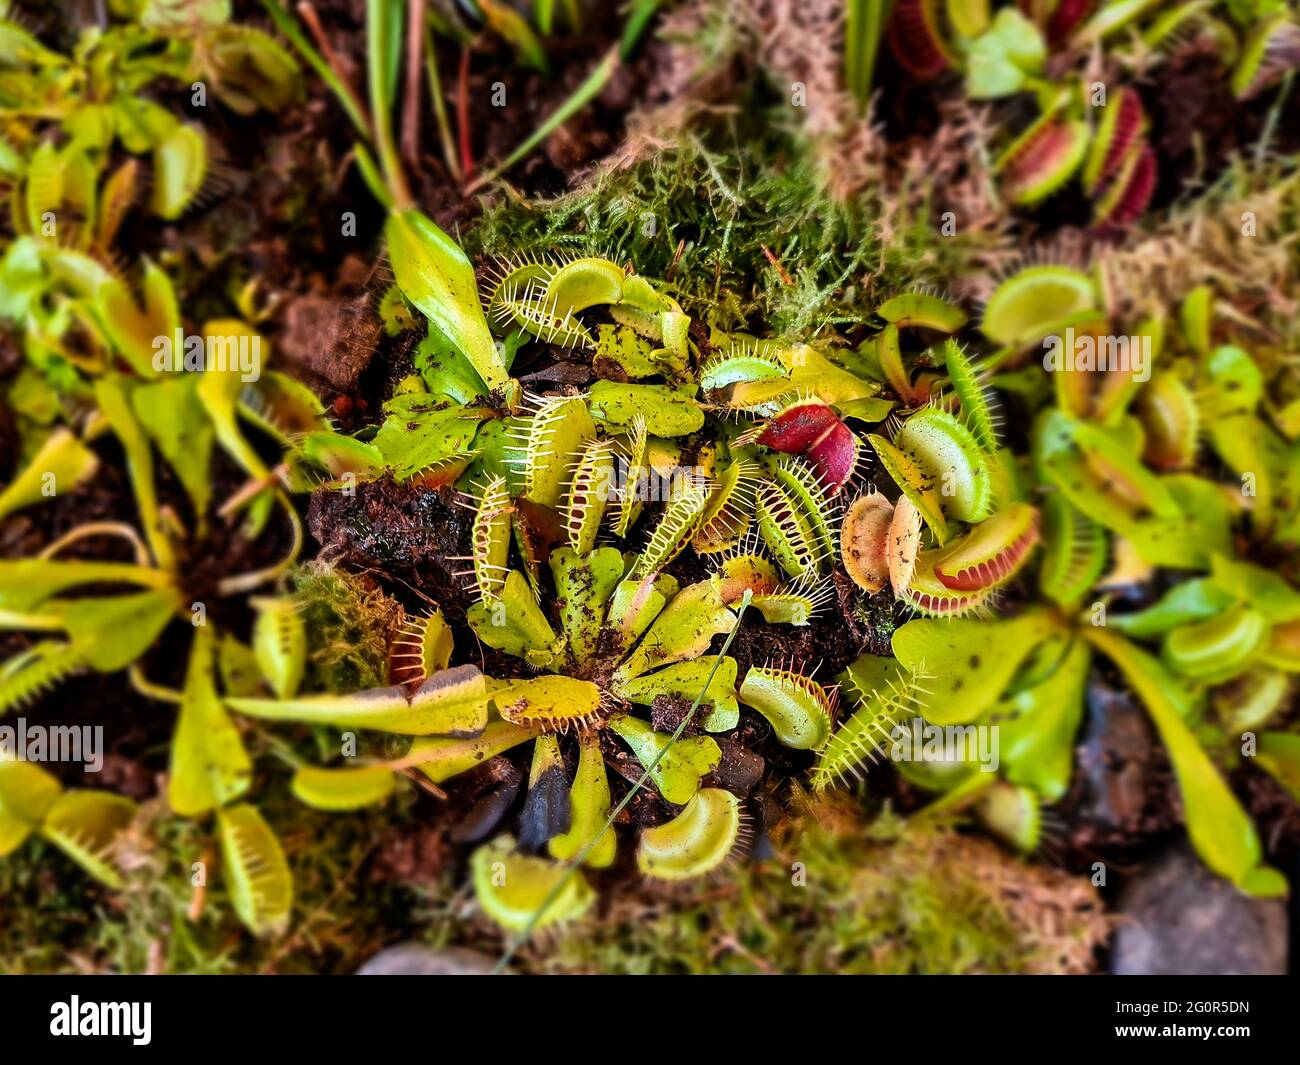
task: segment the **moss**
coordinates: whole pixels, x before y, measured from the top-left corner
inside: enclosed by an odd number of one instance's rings
[[[951,974],[1091,971],[1096,949],[1109,933],[1097,894],[1086,881],[1013,859],[993,845],[940,826],[905,823],[887,813],[868,828],[850,806],[820,802],[780,831],[776,856],[731,883],[698,889],[693,897],[622,897],[607,915],[577,926],[523,958],[522,966],[538,972],[664,973],[766,973]]]
[[[472,251],[486,256],[598,255],[633,264],[640,274],[669,281],[666,287],[689,312],[728,330],[759,323],[779,335],[811,335],[826,327],[864,321],[876,302],[898,286],[915,280],[904,256],[885,249],[875,237],[870,201],[840,202],[826,194],[809,160],[786,134],[771,131],[755,140],[735,141],[718,133],[706,139],[690,137],[652,159],[600,172],[585,188],[554,200],[523,203],[511,200],[494,207],[467,237]]]
[[[171,816],[160,801],[148,802],[121,845],[120,862],[125,871],[123,889],[113,893],[94,882],[51,847],[35,841],[0,863],[0,974],[65,972],[203,974],[234,972],[348,973],[384,946],[413,935],[419,895],[377,870],[391,841],[416,837],[423,829],[413,796],[344,818],[303,808],[278,779],[258,804],[281,838],[295,881],[294,913],[287,933],[272,940],[255,940],[241,927],[225,895],[216,842],[208,825]],[[193,883],[201,869],[205,885]]]
[[[302,601],[310,641],[307,686],[321,690],[347,692],[387,684],[388,648],[403,619],[402,606],[362,575],[351,574],[320,562],[313,562],[297,568],[292,579],[294,591]]]

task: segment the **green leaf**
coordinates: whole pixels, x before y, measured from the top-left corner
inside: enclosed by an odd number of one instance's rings
[[[647,430],[652,436],[669,437],[683,436],[698,431],[704,425],[704,413],[698,402],[690,396],[663,385],[643,384],[626,384],[610,381],[596,381],[588,393],[588,405],[593,415],[607,425],[617,428],[629,427],[638,416],[644,418]]]
[[[615,673],[615,683],[623,683],[648,671],[675,662],[699,656],[706,652],[714,636],[729,633],[737,622],[737,616],[723,603],[718,578],[712,578],[690,586],[678,593],[654,621],[636,648]]]
[[[479,297],[473,269],[463,250],[433,222],[418,211],[408,210],[391,214],[385,226],[385,233],[396,282],[404,294],[465,356],[489,389],[501,387],[508,381],[508,373],[495,345]]]
[[[29,761],[0,761],[0,858],[11,854],[40,826],[50,808],[59,797],[61,790],[59,783],[50,773]]]
[[[629,715],[618,715],[609,720],[609,727],[625,741],[645,768],[654,765],[651,778],[665,800],[676,805],[686,804],[698,791],[701,778],[719,765],[722,751],[712,737],[682,737],[670,746],[673,734],[654,731],[648,723]],[[655,760],[666,747],[666,752],[656,766]]]
[[[990,99],[1012,94],[1024,87],[1027,76],[1042,71],[1046,56],[1046,46],[1039,28],[1014,7],[1004,7],[998,11],[991,26],[968,45],[966,85],[967,94],[976,99]]]
[[[598,731],[588,730],[579,735],[579,761],[570,792],[570,830],[549,839],[548,846],[551,856],[562,861],[571,861],[598,833],[602,833],[583,863],[592,868],[605,868],[612,864],[616,855],[617,840],[612,828],[604,828],[611,803],[611,795]]]
[[[1208,867],[1246,891],[1264,896],[1285,893],[1285,881],[1273,870],[1262,864],[1262,849],[1255,828],[1187,724],[1191,711],[1189,696],[1157,659],[1102,627],[1085,627],[1086,638],[1118,667],[1146,708],[1166,750],[1177,777],[1187,829],[1193,845]]]
[[[678,589],[676,579],[664,574],[653,574],[641,579],[628,578],[619,583],[610,600],[607,618],[608,627],[617,635],[613,649],[621,653],[629,649],[660,613],[670,597],[675,595]]]
[[[169,580],[167,575],[153,568],[126,563],[30,559],[0,560],[0,609],[21,612],[31,611],[63,591],[85,584],[125,584],[149,587],[165,586]]]
[[[212,423],[216,437],[224,450],[253,480],[265,482],[271,480],[271,472],[258,453],[242,434],[237,419],[238,399],[244,384],[236,366],[227,370],[211,369],[201,375],[196,388],[196,395]],[[243,343],[260,348],[264,345],[259,334],[242,321],[223,319],[206,322],[203,329],[207,344],[220,343],[228,350]],[[264,491],[253,497],[246,535],[253,537],[259,532],[269,515],[273,497],[270,492]]]
[[[52,495],[69,493],[95,473],[99,464],[98,458],[67,429],[60,428],[53,431],[31,462],[0,494],[0,521],[16,511],[43,501]]]
[[[485,676],[473,665],[463,665],[434,673],[409,699],[401,687],[374,688],[351,694],[315,694],[285,700],[254,698],[227,698],[227,705],[238,713],[265,720],[292,721],[343,728],[367,728],[404,735],[475,736],[484,730],[491,698]]]
[[[1296,802],[1300,802],[1300,735],[1277,732],[1264,732],[1259,738],[1256,759],[1261,766],[1280,783]]]
[[[414,741],[402,763],[415,767],[434,784],[440,784],[526,741],[537,737],[540,729],[521,726],[502,720],[494,720],[488,722],[480,735],[472,738],[443,738]]]
[[[243,924],[256,936],[280,934],[288,927],[293,898],[292,877],[280,843],[273,831],[254,807],[242,804],[219,811],[218,818],[225,881],[232,905]]]
[[[73,644],[95,670],[107,673],[126,668],[146,652],[179,607],[180,597],[176,590],[168,588],[115,597],[79,599],[68,614],[66,627]]]
[[[160,568],[170,571],[175,568],[175,555],[169,534],[163,523],[155,485],[153,455],[147,438],[133,412],[130,395],[134,384],[122,375],[113,374],[100,377],[95,384],[95,396],[100,409],[123,448],[142,524],[152,552]]]
[[[1154,603],[1142,610],[1129,614],[1107,614],[1107,626],[1128,636],[1141,640],[1162,636],[1181,624],[1213,618],[1233,602],[1234,596],[1209,578],[1196,578],[1175,584]]]
[[[329,811],[350,811],[382,803],[391,795],[396,785],[396,779],[392,770],[385,765],[330,769],[305,766],[296,770],[291,785],[295,797],[308,806]]]
[[[250,696],[262,692],[262,681],[260,671],[251,648],[230,633],[221,633],[218,638],[216,652],[217,664],[223,690],[231,696]]]
[[[1082,718],[1090,657],[1086,642],[1075,639],[1047,679],[1007,697],[990,711],[984,723],[999,730],[1001,767],[1007,780],[1033,789],[1049,802],[1055,802],[1065,794],[1072,774],[1075,738]],[[1042,651],[1060,655],[1061,647],[1055,640],[1043,645]]]
[[[470,405],[482,399],[485,394],[483,383],[469,360],[431,323],[427,336],[419,344],[413,357],[413,364],[431,394],[447,398],[459,404]]]
[[[1243,601],[1276,625],[1300,619],[1300,593],[1278,574],[1253,563],[1236,560],[1220,555],[1212,559],[1212,580],[1215,588],[1223,595],[1234,597]]]
[[[695,659],[670,665],[655,672],[614,684],[615,693],[639,705],[650,706],[659,695],[689,702],[699,696],[701,704],[712,708],[702,721],[707,732],[727,731],[735,727],[740,716],[736,696],[737,662],[730,657],[724,658],[714,673],[714,661],[712,657]],[[701,694],[712,671],[712,680]]]
[[[938,725],[962,724],[974,721],[995,704],[1029,653],[1052,632],[1053,624],[1044,612],[1032,611],[1010,620],[994,621],[970,619],[913,619],[895,631],[891,647],[901,666],[925,676],[923,684],[928,693],[922,703],[925,718]]]
[[[141,426],[176,474],[193,504],[195,514],[201,522],[206,515],[212,498],[211,454],[214,442],[214,432],[196,395],[197,379],[189,374],[153,383],[139,385],[131,393],[132,406]]]
[[[173,811],[182,816],[192,817],[231,803],[247,792],[251,782],[252,767],[238,731],[219,699],[215,686],[211,627],[196,627],[180,708],[176,731],[171,747],[171,765],[167,796]]]
[[[466,613],[468,623],[483,642],[493,648],[527,660],[540,667],[548,664],[559,651],[559,641],[537,602],[531,587],[522,573],[512,569],[507,576],[499,599],[478,601]]]
[[[395,478],[400,481],[458,458],[468,459],[468,452],[487,410],[483,408],[453,405],[426,395],[409,394],[395,397],[383,407],[387,416],[372,442],[382,455],[384,463],[392,469]]]
[[[584,557],[567,547],[552,550],[549,561],[554,578],[562,628],[570,648],[578,663],[584,663],[594,655],[605,623],[605,607],[624,574],[624,562],[622,554],[617,548],[609,547],[598,548]]]

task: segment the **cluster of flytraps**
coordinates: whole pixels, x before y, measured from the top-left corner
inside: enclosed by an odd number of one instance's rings
[[[1077,178],[1081,191],[1092,202],[1094,226],[1103,231],[1122,228],[1136,221],[1147,208],[1157,183],[1156,155],[1147,138],[1149,122],[1137,91],[1126,85],[1106,86],[1125,76],[1145,77],[1178,48],[1197,42],[1230,71],[1229,86],[1239,100],[1249,100],[1274,85],[1295,66],[1300,29],[1285,3],[1216,3],[1208,0],[1162,3],[1152,0],[1026,0],[997,7],[986,0],[899,0],[887,27],[887,39],[894,57],[912,77],[926,81],[951,71],[963,75],[967,96],[980,101],[1032,95],[1038,114],[1003,149],[993,164],[1008,201],[1025,207],[1039,204]]]
[[[246,433],[286,452],[304,425],[328,425],[317,397],[291,379],[271,370],[251,386],[234,373],[160,375],[153,365],[154,338],[178,336],[183,321],[172,281],[162,269],[145,259],[139,294],[127,280],[117,236],[138,208],[167,220],[179,218],[221,176],[199,124],[181,120],[142,92],[163,82],[197,83],[239,115],[289,105],[302,91],[296,62],[266,34],[228,23],[229,12],[211,4],[200,19],[161,0],[132,3],[122,22],[86,29],[68,56],[51,50],[0,9],[0,169],[13,226],[0,260],[0,319],[13,327],[26,361],[7,387],[20,441],[16,475],[0,492],[0,519],[71,493],[102,471],[99,443],[113,437],[121,449],[139,522],[88,521],[75,526],[35,557],[0,561],[0,630],[32,633],[30,646],[0,664],[0,714],[23,707],[74,672],[127,673],[141,692],[179,705],[169,787],[170,805],[182,816],[215,815],[228,891],[239,916],[256,931],[281,926],[288,916],[292,889],[278,841],[246,797],[252,766],[238,731],[219,701],[217,664],[228,691],[246,684],[286,685],[301,627],[289,601],[274,595],[256,599],[255,651],[199,614],[185,588],[186,560],[222,520],[240,520],[249,539],[260,536],[277,512],[288,525],[292,546],[284,560],[263,570],[227,574],[214,593],[239,598],[278,579],[298,555],[302,537],[298,515]],[[112,888],[121,884],[115,844],[137,814],[135,802],[103,790],[67,789],[32,761],[0,761],[0,857],[39,835]],[[194,625],[184,691],[167,691],[146,679],[143,660],[163,630],[171,624]],[[213,456],[223,449],[250,479],[230,501],[214,500]],[[87,561],[66,557],[80,542],[109,536],[127,545],[131,561]],[[202,335],[238,345],[256,335],[243,320],[208,321]],[[160,499],[161,465],[168,467],[184,503]],[[250,290],[240,306],[255,319]]]
[[[294,786],[306,800],[336,808],[378,801],[391,792],[397,772],[412,768],[437,785],[525,742],[534,751],[518,840],[502,836],[475,854],[475,882],[483,909],[506,927],[521,929],[560,882],[565,885],[541,923],[563,920],[587,904],[591,890],[559,864],[582,853],[589,868],[607,867],[615,858],[610,789],[599,733],[606,729],[626,743],[677,816],[640,834],[636,860],[645,874],[671,881],[704,875],[723,865],[745,837],[740,799],[722,788],[700,786],[723,754],[714,736],[737,728],[742,703],[767,719],[779,741],[795,749],[824,750],[833,729],[836,693],[795,670],[773,665],[751,667],[741,679],[735,659],[706,655],[712,640],[738,624],[737,607],[746,602],[770,623],[804,625],[829,600],[836,533],[835,498],[854,470],[858,441],[827,404],[799,396],[814,379],[834,381],[833,364],[810,349],[785,366],[778,345],[722,336],[698,369],[686,317],[672,300],[610,261],[592,259],[508,266],[485,293],[486,312],[504,334],[515,330],[562,347],[583,346],[606,376],[583,395],[519,398],[511,412],[506,384],[493,396],[458,391],[475,370],[447,345],[423,365],[426,387],[395,398],[388,412],[417,437],[423,422],[432,429],[398,476],[463,485],[474,513],[468,573],[477,596],[467,622],[482,643],[519,659],[538,676],[496,680],[469,666],[450,667],[450,629],[437,611],[416,624],[398,649],[403,684],[382,691],[229,701],[235,711],[252,716],[418,735],[401,760],[362,768],[300,770]],[[313,434],[308,445],[337,475],[391,472],[382,425],[362,463],[357,443],[326,433]],[[632,712],[664,698],[699,707],[703,734],[673,738]],[[696,436],[724,394],[733,408],[774,414],[745,432],[725,422],[684,461],[684,438]],[[714,563],[712,576],[684,587],[665,568],[688,547]],[[632,536],[655,482],[666,486],[660,514],[635,552],[612,545]],[[841,370],[838,385],[865,400],[879,389]],[[576,734],[576,775],[567,780],[561,739]],[[614,319],[591,330],[579,315],[594,307]],[[506,814],[510,800],[497,797],[485,834]],[[445,427],[470,425],[467,451]]]
[[[1286,501],[1296,497],[1296,412],[1264,421],[1260,369],[1240,348],[1213,346],[1210,292],[1190,294],[1174,338],[1158,314],[1136,327],[1167,364],[1146,385],[1130,368],[1067,364],[1052,378],[1024,356],[1067,329],[1096,340],[1114,329],[1104,276],[1051,265],[1023,270],[997,288],[980,327],[995,349],[981,369],[951,337],[966,316],[937,296],[908,292],[878,307],[876,333],[854,351],[715,334],[702,356],[672,300],[607,260],[511,265],[498,275],[483,299],[499,329],[589,350],[601,378],[584,393],[509,405],[510,387],[451,398],[474,374],[459,345],[431,342],[421,376],[429,390],[395,398],[389,419],[434,427],[403,475],[475,485],[471,570],[479,598],[468,619],[478,639],[545,674],[522,680],[491,680],[469,666],[448,670],[449,633],[436,613],[410,635],[406,690],[231,704],[245,714],[421,733],[405,758],[381,767],[299,772],[300,793],[324,805],[376,800],[390,791],[393,770],[414,767],[437,783],[530,740],[534,753],[519,839],[501,836],[475,854],[475,884],[484,910],[511,929],[558,921],[582,911],[592,893],[563,863],[580,854],[591,868],[613,861],[609,788],[598,731],[608,728],[630,747],[679,816],[641,834],[636,857],[646,874],[672,879],[702,875],[722,865],[743,834],[740,804],[725,790],[700,785],[719,757],[710,734],[674,739],[630,711],[662,697],[699,700],[706,734],[734,728],[740,703],[764,714],[783,743],[817,752],[811,784],[824,789],[886,751],[895,726],[917,716],[934,725],[996,724],[1002,739],[999,771],[923,758],[897,767],[949,809],[965,808],[1012,844],[1030,851],[1041,840],[1042,808],[1067,790],[1092,652],[1106,654],[1129,679],[1166,744],[1182,790],[1190,836],[1209,865],[1247,890],[1275,894],[1285,883],[1261,859],[1257,835],[1193,729],[1209,694],[1228,728],[1264,725],[1286,705],[1300,597],[1284,580],[1235,557],[1231,529],[1247,519],[1254,537],[1293,537]],[[845,569],[867,594],[890,590],[922,616],[895,630],[891,657],[862,656],[838,679],[854,711],[835,729],[835,692],[792,670],[753,667],[741,679],[732,660],[700,659],[712,638],[736,626],[736,606],[749,599],[770,621],[805,624],[823,598],[814,582],[834,566],[837,545]],[[1111,558],[1119,581],[1142,578],[1159,566],[1205,571],[1151,610],[1095,625],[1085,607]],[[639,553],[600,543],[602,527],[626,541],[642,508],[641,478],[683,466],[683,437],[696,440],[695,463],[707,476],[677,482]],[[1038,413],[1027,457],[1000,444],[990,385],[1021,394]],[[886,430],[865,436],[899,496],[868,489],[838,513],[864,452],[849,420]],[[1222,462],[1255,478],[1255,496],[1234,495],[1195,473],[1203,423]],[[999,591],[1024,571],[1042,543],[1037,601],[1004,620],[991,612]],[[1259,762],[1294,788],[1298,745],[1290,734],[1263,732]],[[683,589],[663,568],[688,547],[716,563],[714,576]],[[438,448],[454,422],[470,422],[471,455]],[[577,773],[568,785],[560,737],[577,733]],[[1162,662],[1131,641],[1162,639]],[[614,320],[591,328],[585,320],[595,307]],[[398,286],[412,275],[395,256]],[[507,811],[502,799],[485,832]]]
[[[1285,706],[1299,638],[1300,595],[1280,578],[1235,557],[1232,529],[1246,523],[1256,541],[1294,539],[1299,416],[1267,407],[1263,368],[1240,348],[1210,342],[1215,328],[1209,291],[1189,295],[1175,336],[1158,315],[1137,326],[1161,362],[1149,383],[1121,370],[1068,366],[1051,378],[1025,357],[1049,335],[1108,336],[1114,329],[1104,276],[1045,265],[1007,279],[987,304],[980,330],[995,350],[980,368],[952,338],[966,316],[935,295],[907,292],[878,307],[875,332],[854,350],[714,333],[701,344],[679,306],[644,279],[600,258],[509,265],[479,295],[468,260],[430,221],[409,211],[390,217],[388,240],[397,284],[383,304],[393,328],[411,327],[413,308],[430,320],[413,376],[386,405],[384,423],[353,438],[333,432],[315,399],[273,372],[246,389],[230,373],[158,381],[107,373],[94,383],[102,424],[123,441],[144,529],[136,564],[37,559],[0,563],[0,617],[6,626],[52,634],[0,674],[0,705],[17,705],[72,668],[128,669],[140,689],[181,706],[169,789],[173,808],[192,817],[216,810],[235,908],[256,932],[284,927],[293,894],[287,866],[271,831],[246,801],[252,771],[234,715],[413,736],[401,759],[344,767],[298,767],[292,788],[305,803],[341,811],[384,801],[407,771],[438,784],[528,742],[533,762],[517,840],[501,835],[474,855],[475,884],[484,910],[510,928],[561,920],[585,909],[592,890],[564,864],[610,865],[616,848],[601,731],[620,737],[678,816],[639,835],[636,860],[646,874],[672,880],[710,873],[738,849],[744,833],[739,799],[705,783],[744,704],[766,718],[780,742],[816,753],[811,784],[824,789],[880,755],[896,725],[918,715],[933,724],[998,724],[1003,741],[996,775],[970,765],[900,760],[901,772],[1026,850],[1039,842],[1042,806],[1065,793],[1092,651],[1111,658],[1149,709],[1181,784],[1190,835],[1209,865],[1251,891],[1279,891],[1280,879],[1260,863],[1259,839],[1192,728],[1209,696],[1228,728],[1261,728]],[[290,598],[262,596],[251,648],[226,633],[196,628],[184,690],[173,693],[148,682],[140,665],[162,627],[187,610],[176,573],[177,516],[159,509],[152,467],[157,452],[191,493],[203,492],[214,442],[247,468],[251,486],[231,503],[257,532],[284,495],[242,435],[251,426],[287,447],[278,480],[291,490],[377,478],[459,487],[474,509],[469,566],[477,598],[467,620],[481,642],[522,660],[526,675],[499,679],[452,661],[452,630],[435,611],[394,646],[393,686],[359,693],[300,693],[307,639]],[[836,556],[865,593],[891,592],[921,615],[894,631],[891,657],[862,656],[838,680],[854,711],[836,728],[837,692],[794,670],[702,656],[749,603],[771,623],[804,625],[824,603]],[[112,842],[129,817],[122,803],[71,815],[38,768],[1,766],[6,851],[40,831],[110,882]],[[526,398],[509,372],[513,353],[530,340],[585,349],[599,378],[584,393]],[[1202,572],[1149,610],[1094,626],[1085,618],[1108,559],[1129,580],[1160,566]],[[93,471],[95,456],[63,430],[0,498],[0,513],[40,502],[39,471],[58,467],[64,484]],[[1014,455],[999,439],[991,388],[1019,394],[1037,412],[1030,455]],[[635,712],[661,698],[699,705],[703,735],[660,733]],[[1041,542],[1037,601],[1003,621],[991,613],[999,590],[1025,571]],[[1300,769],[1294,736],[1263,731],[1259,761],[1293,787]],[[1252,479],[1249,499],[1197,475],[1203,425],[1222,464]],[[665,569],[688,548],[714,564],[710,577],[683,587]],[[854,497],[866,449],[850,422],[878,430],[864,435],[888,480]],[[515,796],[505,789],[477,811],[483,839],[501,823]],[[140,589],[133,595],[67,599],[69,589],[106,581]],[[670,484],[655,523],[639,528],[649,480]],[[275,579],[283,567],[227,580],[232,595]],[[161,299],[137,312],[150,328],[175,312]],[[565,745],[577,743],[574,779],[566,777]],[[1161,640],[1160,659],[1130,641]],[[192,499],[200,525],[211,500]]]

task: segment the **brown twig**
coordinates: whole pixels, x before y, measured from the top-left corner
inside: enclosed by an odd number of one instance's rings
[[[665,273],[665,280],[671,280],[679,264],[684,252],[686,241],[683,237],[679,241],[674,253],[674,256]]]
[[[193,890],[190,902],[187,908],[186,916],[191,923],[195,923],[200,919],[205,906],[207,894],[207,874],[215,865],[215,855],[210,847],[205,849],[201,859],[204,873],[200,882],[193,885]]]
[[[788,287],[794,287],[795,281],[783,266],[776,256],[765,244],[760,244],[761,249],[771,265],[776,269],[784,285]]]
[[[371,122],[363,102],[357,94],[348,77],[346,68],[325,32],[313,5],[309,0],[301,0],[297,5],[297,11],[311,34],[322,56],[336,76],[342,89],[347,93],[358,114],[365,118],[366,125],[370,126]]]

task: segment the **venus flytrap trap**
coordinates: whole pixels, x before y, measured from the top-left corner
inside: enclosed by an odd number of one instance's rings
[[[130,800],[101,791],[79,790],[65,791],[53,775],[29,761],[0,761],[0,857],[8,857],[34,835],[52,843],[93,877],[110,887],[119,887],[121,882],[114,856],[115,841],[134,819],[137,806]]]

